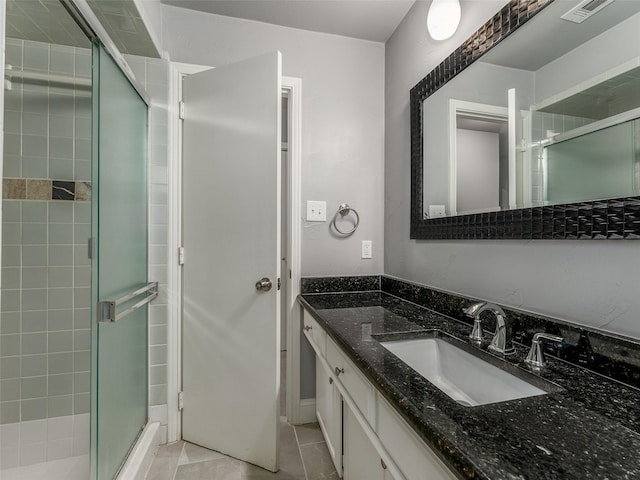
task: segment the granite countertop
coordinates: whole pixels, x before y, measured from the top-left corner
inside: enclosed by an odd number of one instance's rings
[[[551,392],[545,395],[473,407],[463,406],[447,396],[379,344],[378,340],[405,337],[434,335],[434,329],[465,341],[471,329],[468,325],[379,291],[357,293],[304,294],[298,298],[301,303],[429,446],[463,479],[501,480],[506,479],[602,480],[640,479],[640,390],[554,358],[548,358],[550,366],[535,380],[549,384]],[[524,362],[527,349],[516,345],[517,353],[509,357],[505,368],[526,376]]]

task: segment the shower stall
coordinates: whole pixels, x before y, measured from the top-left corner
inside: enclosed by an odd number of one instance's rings
[[[157,296],[157,284],[148,283],[148,98],[135,87],[70,1],[50,0],[30,2],[6,1],[2,228],[0,351],[0,477],[4,479],[105,480],[115,478],[148,420],[148,303]]]

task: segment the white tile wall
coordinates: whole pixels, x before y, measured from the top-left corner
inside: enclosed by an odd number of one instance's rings
[[[3,471],[3,479],[5,474],[4,470],[21,466],[25,466],[47,461],[57,460],[74,456],[87,455],[89,451],[90,420],[88,414],[57,417],[53,418],[0,425],[0,467]]]
[[[88,394],[89,270],[85,241],[89,237],[90,213],[88,202],[4,200],[2,255],[3,317],[0,339],[3,346],[0,380],[9,393],[0,397],[0,424],[88,412]],[[90,132],[86,127],[90,116],[90,92],[86,90],[12,82],[11,89],[5,92],[5,134],[10,138],[4,149],[5,161],[4,177],[41,178],[64,180],[89,180]],[[90,50],[7,38],[5,61],[16,69],[28,69],[88,78],[90,74]]]

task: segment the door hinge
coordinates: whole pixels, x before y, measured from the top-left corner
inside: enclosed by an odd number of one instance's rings
[[[184,396],[183,392],[178,392],[178,410],[181,411],[183,410],[184,406]]]
[[[184,247],[179,247],[178,250],[178,264],[180,265],[184,265]]]
[[[88,258],[92,260],[95,256],[95,247],[96,241],[95,237],[90,237],[88,240]]]
[[[180,101],[179,104],[179,119],[184,120],[185,118],[185,105],[183,101]]]

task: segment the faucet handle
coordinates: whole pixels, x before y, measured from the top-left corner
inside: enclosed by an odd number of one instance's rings
[[[547,366],[547,364],[542,346],[542,340],[548,340],[556,342],[563,342],[564,338],[562,337],[542,332],[534,334],[530,350],[524,362],[531,368],[535,370],[539,370]]]

